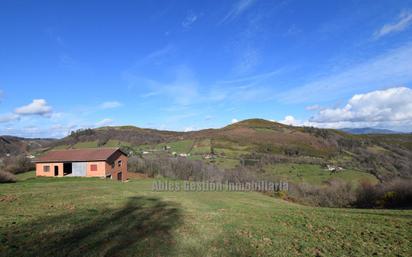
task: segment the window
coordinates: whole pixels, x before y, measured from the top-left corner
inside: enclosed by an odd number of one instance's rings
[[[90,164],[90,170],[93,171],[97,171],[97,165],[96,164],[92,164],[91,166]]]
[[[112,170],[115,166],[115,163],[113,162],[111,165]]]
[[[118,162],[118,167],[121,167],[122,165],[122,161],[120,159]]]
[[[49,172],[50,170],[50,166],[49,165],[45,165],[44,167],[43,165],[43,171],[45,172]]]

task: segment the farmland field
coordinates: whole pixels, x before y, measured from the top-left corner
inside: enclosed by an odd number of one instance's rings
[[[412,210],[377,210],[316,208],[303,206],[270,197],[259,193],[231,192],[152,192],[153,179],[133,179],[126,183],[90,178],[35,178],[33,172],[19,175],[19,181],[14,184],[1,184],[0,189],[0,256],[248,256],[252,255],[263,256],[315,255],[324,256],[408,256],[412,251]]]
[[[272,174],[278,177],[283,180],[286,180],[291,182],[300,183],[316,184],[318,185],[332,179],[337,179],[356,184],[360,182],[365,181],[375,184],[379,181],[372,174],[358,171],[354,170],[346,169],[332,173],[323,168],[318,165],[304,164],[294,164],[287,163],[283,164],[269,165],[265,168],[266,173]]]

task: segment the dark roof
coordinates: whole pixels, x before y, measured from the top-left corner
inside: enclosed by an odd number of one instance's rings
[[[58,162],[73,161],[71,162],[80,161],[105,161],[109,159],[115,152],[120,151],[122,154],[127,155],[118,148],[95,148],[93,149],[80,149],[60,150],[56,150],[50,151],[43,155],[36,158],[35,162]]]

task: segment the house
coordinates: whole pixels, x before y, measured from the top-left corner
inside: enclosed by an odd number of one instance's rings
[[[341,171],[343,170],[343,168],[338,166],[330,165],[328,163],[327,168],[327,170],[332,172]]]
[[[96,148],[92,149],[81,149],[59,150],[51,151],[39,157],[34,161],[36,164],[36,176],[59,177],[69,176],[88,177],[98,177],[124,181],[127,180],[127,163],[128,159],[126,154],[117,148]]]
[[[212,154],[207,154],[202,157],[205,159],[215,159],[215,156]]]

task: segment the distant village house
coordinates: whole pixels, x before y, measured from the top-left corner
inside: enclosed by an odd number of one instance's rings
[[[343,168],[338,166],[330,165],[328,163],[327,168],[327,170],[332,172],[341,171],[343,170]]]
[[[95,177],[108,178],[123,181],[127,180],[127,163],[128,159],[126,154],[117,148],[98,148],[94,149],[76,149],[51,151],[41,156],[35,160],[36,166],[36,176],[57,177],[69,176],[84,177]]]

